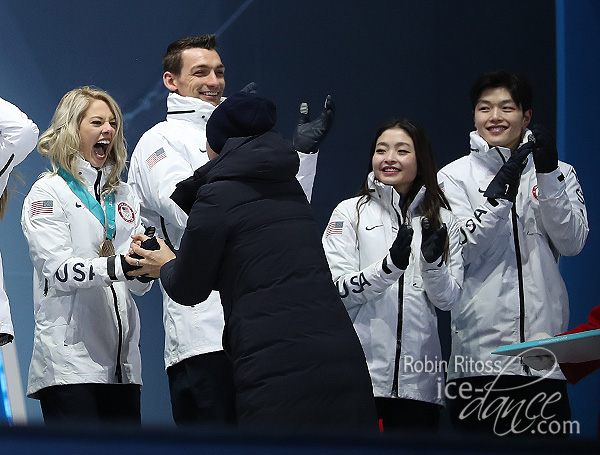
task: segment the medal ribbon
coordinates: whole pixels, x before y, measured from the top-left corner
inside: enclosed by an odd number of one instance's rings
[[[106,213],[102,208],[101,204],[91,195],[84,185],[62,167],[59,167],[57,174],[62,177],[73,192],[86,206],[95,216],[105,229],[105,235],[107,240],[112,240],[116,228],[115,219],[115,197],[114,192],[105,195],[105,205]]]

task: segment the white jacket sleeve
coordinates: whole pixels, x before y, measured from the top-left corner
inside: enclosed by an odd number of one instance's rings
[[[299,170],[296,176],[297,179],[301,185],[309,202],[311,201],[312,193],[316,172],[318,157],[318,153],[306,154],[307,153],[297,152],[300,160]]]
[[[561,255],[570,256],[578,254],[583,248],[589,231],[586,208],[582,190],[573,167],[565,163],[561,163],[561,167],[550,173],[544,174],[536,173],[539,191],[538,200],[543,225],[554,246]]]
[[[438,180],[450,205],[452,211],[458,220],[461,230],[462,257],[465,265],[469,264],[476,259],[493,245],[498,233],[509,220],[512,203],[503,199],[496,199],[496,206],[486,199],[483,204],[473,207],[466,189],[449,175],[440,170],[438,174]]]
[[[191,176],[195,170],[170,144],[164,136],[151,131],[142,136],[132,155],[128,177],[128,182],[133,188],[139,200],[143,202],[145,208],[154,212],[165,219],[167,223],[177,226],[181,230],[185,229],[187,218],[185,213],[170,197],[175,189],[177,183]]]
[[[397,281],[405,271],[396,267],[388,254],[380,260],[361,269],[360,265],[355,223],[347,213],[338,206],[331,215],[328,227],[322,238],[324,248],[333,279],[337,286],[339,294],[351,317],[355,316],[359,306],[374,300]],[[329,229],[330,225],[335,230]]]
[[[421,274],[425,291],[429,300],[437,307],[442,310],[449,311],[455,306],[461,297],[463,280],[463,264],[460,241],[461,236],[459,223],[455,220],[451,223],[447,223],[449,244],[448,260],[447,263],[440,263],[436,261],[429,263],[424,259],[422,252],[419,256],[420,262]]]
[[[34,185],[24,202],[21,219],[22,229],[29,246],[30,255],[35,268],[40,272],[48,282],[48,286],[54,288],[58,291],[67,292],[82,288],[88,288],[98,286],[109,286],[113,281],[126,281],[121,265],[119,256],[87,258],[79,257],[74,254],[73,243],[77,237],[77,232],[72,232],[66,217],[54,194]],[[41,205],[47,209],[40,211]]]
[[[122,264],[119,255],[117,253],[116,262],[119,262],[117,273],[118,278],[122,274],[125,279],[128,290],[136,295],[142,295],[149,291],[153,284],[153,280],[145,284],[137,279],[132,280],[127,278],[122,270]],[[129,201],[134,207],[134,213],[140,213],[140,202],[132,187],[129,196]],[[135,226],[132,231],[132,233],[144,233],[144,227],[142,224],[141,217],[135,217]],[[116,251],[124,255],[128,253],[129,247],[126,251]],[[120,281],[124,281],[121,278]]]
[[[32,121],[14,105],[0,98],[0,190],[5,188],[9,174],[12,168],[24,160],[31,151],[35,148],[39,133],[37,125]]]

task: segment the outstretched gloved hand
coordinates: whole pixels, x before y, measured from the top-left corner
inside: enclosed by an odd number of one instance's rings
[[[310,121],[308,104],[303,102],[300,106],[300,115],[297,126],[292,139],[293,145],[296,151],[303,153],[315,153],[318,149],[320,143],[324,140],[332,125],[334,117],[334,105],[331,95],[327,95],[323,111],[315,120]]]
[[[550,173],[558,168],[558,153],[554,137],[546,130],[536,125],[531,129],[535,139],[535,144],[533,150],[533,158],[536,172],[541,173]]]
[[[484,193],[484,197],[495,199],[505,199],[514,203],[517,195],[521,174],[526,164],[528,155],[533,151],[534,141],[529,141],[518,148],[502,166],[494,178],[490,183]]]
[[[397,236],[392,245],[389,252],[393,264],[400,269],[405,270],[408,266],[411,248],[410,247],[413,235],[413,230],[410,225],[402,224],[398,231]]]
[[[241,88],[241,92],[252,94],[256,93],[258,86],[255,82],[249,82],[242,90]]]
[[[439,262],[444,252],[448,236],[446,224],[444,224],[438,229],[434,231],[430,221],[428,218],[423,218],[421,223],[422,227],[422,236],[421,251],[427,263]]]

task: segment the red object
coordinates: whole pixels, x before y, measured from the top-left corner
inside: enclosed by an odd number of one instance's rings
[[[590,361],[577,363],[559,363],[561,370],[567,379],[569,383],[574,384],[593,372],[600,367],[600,360],[594,360]],[[600,329],[600,304],[592,309],[588,317],[588,322],[580,325],[562,334],[563,335],[587,331],[591,330]],[[598,433],[600,437],[600,415],[599,417]]]
[[[574,384],[600,367],[600,360],[592,360],[592,361],[576,363],[561,363],[560,366],[563,373],[569,382],[569,383]],[[588,322],[580,325],[562,334],[563,335],[587,331],[591,330],[600,329],[600,304],[592,309],[588,317]]]

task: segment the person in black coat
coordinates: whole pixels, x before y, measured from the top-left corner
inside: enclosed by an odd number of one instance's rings
[[[210,162],[195,171],[193,176],[179,184],[172,197],[190,217],[176,258],[169,252],[150,252],[137,246],[145,237],[139,235],[131,250],[141,255],[139,274],[146,273],[166,261],[160,270],[160,279],[168,295],[179,304],[193,305],[203,301],[213,289],[220,291],[225,317],[224,347],[233,360],[236,391],[237,418],[239,426],[304,429],[378,429],[371,384],[363,351],[348,315],[333,283],[311,208],[295,176],[300,162],[292,144],[270,129],[276,124],[276,109],[272,102],[256,94],[241,91],[231,96],[215,110],[207,124],[207,139]]]

